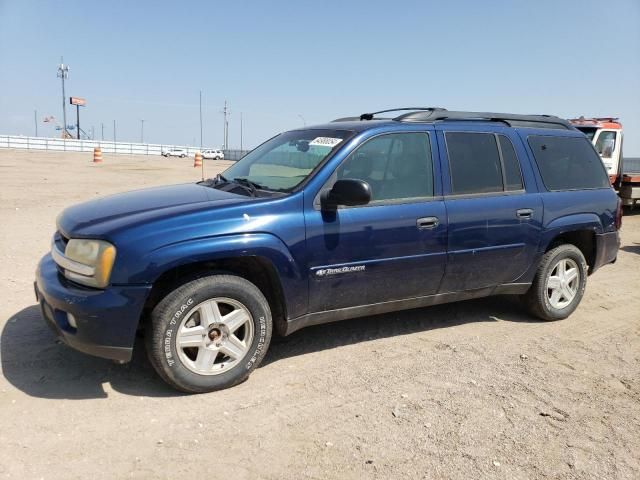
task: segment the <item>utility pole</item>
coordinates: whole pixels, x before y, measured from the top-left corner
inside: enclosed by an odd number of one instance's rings
[[[101,122],[101,140],[104,141],[104,123]]]
[[[203,134],[202,113],[202,90],[200,90],[199,95],[199,111],[200,131],[200,148],[202,151],[203,145]]]
[[[116,122],[117,121],[113,120],[113,139],[114,145],[116,142]]]
[[[141,143],[144,143],[144,119],[141,119]]]
[[[61,62],[58,67],[57,74],[58,77],[61,78],[62,90],[62,95],[63,117],[63,138],[66,138],[68,134],[67,129],[66,104],[65,84],[65,80],[68,76],[69,67],[63,63],[63,57],[61,57]]]
[[[35,132],[35,136],[38,137],[38,129],[37,114],[37,110],[34,110],[34,116]]]
[[[227,150],[228,148],[228,117],[230,114],[227,104],[227,100],[225,100],[224,107],[222,112],[224,115],[224,123],[223,144],[223,150]]]
[[[242,153],[243,149],[243,114],[244,113],[240,112],[240,150]]]

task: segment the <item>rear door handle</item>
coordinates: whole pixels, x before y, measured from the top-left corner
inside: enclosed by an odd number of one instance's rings
[[[516,216],[521,219],[532,219],[533,209],[527,208],[523,208],[525,209],[518,209],[516,212]]]
[[[417,228],[419,229],[431,229],[435,228],[439,225],[439,221],[438,217],[423,217],[416,220]]]

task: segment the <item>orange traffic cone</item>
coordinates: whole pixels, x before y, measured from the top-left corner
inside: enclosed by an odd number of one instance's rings
[[[96,147],[94,148],[93,161],[95,163],[101,163],[102,161],[102,152],[100,147]]]
[[[196,152],[195,154],[194,161],[194,168],[197,167],[201,167],[203,166],[202,161],[202,155],[200,152]]]

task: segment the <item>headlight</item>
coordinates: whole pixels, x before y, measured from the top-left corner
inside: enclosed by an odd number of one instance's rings
[[[69,262],[65,265],[61,265],[64,269],[66,277],[78,283],[85,285],[99,288],[103,288],[107,286],[109,282],[112,269],[116,255],[116,250],[114,246],[106,241],[85,239],[71,239],[67,244],[64,255]]]

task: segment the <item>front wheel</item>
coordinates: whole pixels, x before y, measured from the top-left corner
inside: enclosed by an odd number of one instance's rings
[[[160,376],[173,387],[186,393],[203,393],[231,387],[245,380],[264,358],[270,342],[272,331],[272,321],[270,309],[267,301],[259,289],[249,281],[233,275],[214,275],[196,279],[177,288],[164,298],[152,311],[150,322],[150,331],[146,336],[147,351],[152,364]]]
[[[588,267],[582,252],[575,245],[565,244],[554,248],[546,253],[541,260],[533,283],[529,290],[524,296],[524,301],[530,312],[541,319],[550,321],[567,318],[578,306],[584,294],[587,279]]]

